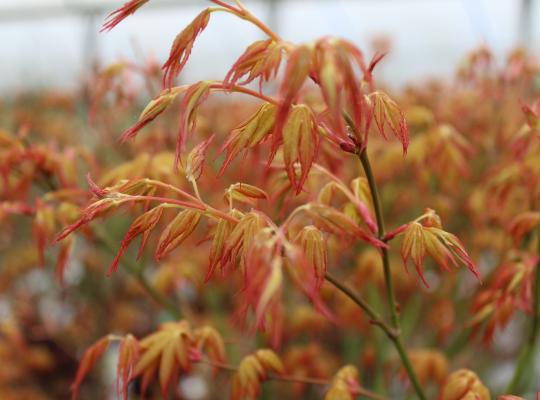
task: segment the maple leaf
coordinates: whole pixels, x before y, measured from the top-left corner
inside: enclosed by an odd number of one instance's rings
[[[108,15],[105,22],[102,27],[100,31],[109,31],[130,15],[134,14],[139,8],[150,0],[132,0],[127,2],[121,7],[115,10]]]
[[[310,225],[303,228],[297,235],[294,241],[299,245],[302,251],[302,261],[307,264],[306,267],[313,271],[317,287],[320,288],[324,280],[327,268],[328,259],[327,248],[322,232],[314,226]]]
[[[161,260],[164,256],[168,254],[177,247],[190,236],[197,226],[201,218],[202,214],[198,211],[186,209],[177,214],[175,218],[170,222],[162,233],[159,239],[155,256],[157,261]]]
[[[310,108],[304,105],[295,105],[291,110],[282,130],[283,142],[283,157],[287,173],[292,186],[296,189],[296,193],[299,194],[307,178],[312,165],[316,158],[319,146],[319,139],[318,126],[313,113]],[[300,167],[300,176],[297,176],[296,167],[297,163]]]
[[[398,106],[395,101],[390,98],[386,93],[379,91],[375,91],[368,96],[372,109],[372,114],[380,134],[387,140],[387,130],[389,129],[402,144],[403,149],[403,153],[406,153],[409,145],[409,138],[407,126],[404,114]]]
[[[220,149],[220,153],[226,150],[226,155],[219,173],[221,176],[232,160],[243,150],[254,147],[268,138],[272,132],[274,127],[276,110],[276,106],[270,103],[264,103],[250,118],[237,127],[231,132],[229,137]]]
[[[268,349],[261,349],[247,356],[242,360],[232,381],[232,392],[231,396],[232,400],[255,400],[260,391],[261,387],[261,382],[265,380],[270,372],[280,374],[284,373],[284,367],[278,356],[272,351]]]
[[[360,386],[357,368],[351,365],[346,365],[337,372],[332,381],[330,388],[326,394],[324,400],[354,400],[359,393]]]
[[[165,90],[157,97],[149,102],[140,115],[137,122],[132,126],[121,134],[120,139],[123,142],[133,138],[137,135],[140,130],[151,122],[166,110],[172,103],[180,92],[186,89],[184,88],[176,88],[173,90]]]
[[[190,350],[194,345],[194,336],[190,325],[187,321],[183,320],[179,322],[170,322],[162,324],[157,332],[151,334],[140,341],[140,356],[134,368],[133,375],[135,378],[141,376],[143,381],[143,392],[157,373],[163,398],[167,398],[168,391],[171,386],[175,386],[181,373],[191,370]]]
[[[456,236],[441,229],[440,217],[432,210],[428,209],[425,214],[409,224],[401,230],[404,236],[401,248],[401,255],[406,268],[409,259],[412,259],[419,277],[428,288],[428,285],[423,273],[422,266],[424,260],[427,254],[431,256],[443,270],[450,271],[450,265],[457,267],[459,262],[465,265],[479,279],[479,272],[476,266],[470,258],[461,242]]]
[[[440,400],[465,400],[469,399],[490,400],[491,398],[489,390],[484,386],[477,375],[473,371],[466,369],[461,369],[452,373],[448,376],[445,384],[440,393]]]
[[[71,387],[72,395],[72,400],[78,400],[80,387],[83,381],[86,376],[94,366],[99,359],[107,349],[111,341],[111,336],[106,336],[95,343],[87,349],[84,353],[80,362],[77,370],[75,379]]]
[[[200,352],[205,352],[210,360],[215,363],[226,363],[226,355],[224,342],[219,332],[214,328],[210,326],[205,326],[194,331],[194,338],[196,347]]]
[[[236,201],[254,206],[256,205],[257,200],[268,199],[268,194],[263,190],[255,186],[243,183],[235,183],[230,186],[225,192],[224,197],[225,201],[231,206],[235,200]]]
[[[162,67],[164,72],[163,81],[163,87],[172,87],[174,78],[178,76],[187,62],[192,50],[196,38],[207,26],[210,19],[211,12],[210,8],[207,8],[200,12],[189,25],[184,28],[176,37],[172,45],[170,52],[169,57]]]
[[[118,351],[117,374],[117,391],[120,397],[120,394],[124,400],[127,400],[128,390],[128,386],[134,376],[134,369],[140,354],[139,342],[135,337],[129,334],[121,339]]]
[[[197,181],[202,174],[207,151],[209,146],[214,138],[214,134],[207,139],[197,145],[189,154],[186,161],[186,165],[185,170],[186,178],[190,181]]]
[[[271,39],[255,41],[248,47],[231,68],[224,79],[224,85],[229,86],[237,84],[246,85],[258,78],[260,81],[259,86],[276,76],[278,70],[281,62],[283,50],[283,45]],[[243,81],[239,81],[245,77]]]
[[[118,252],[110,266],[108,273],[109,276],[117,270],[121,258],[126,251],[133,240],[140,235],[142,235],[142,239],[139,248],[137,258],[140,258],[151,231],[156,227],[163,213],[164,208],[160,206],[157,206],[148,211],[136,218],[130,226],[125,236],[122,241]]]

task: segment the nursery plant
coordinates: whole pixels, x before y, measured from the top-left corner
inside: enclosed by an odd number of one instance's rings
[[[213,398],[252,399],[259,398],[390,399],[407,398],[453,400],[519,399],[540,389],[536,362],[540,299],[540,184],[540,102],[536,102],[538,66],[525,52],[517,51],[500,67],[484,47],[465,59],[453,84],[410,88],[394,99],[375,82],[376,69],[385,59],[381,52],[369,57],[350,41],[330,36],[305,43],[291,43],[274,32],[240,2],[213,0],[177,35],[160,72],[152,61],[143,67],[119,64],[100,73],[90,87],[89,118],[99,130],[112,132],[120,141],[95,144],[94,155],[74,138],[59,140],[65,147],[51,149],[28,140],[23,126],[17,135],[0,135],[3,183],[2,214],[32,217],[32,236],[37,248],[34,262],[44,264],[54,254],[59,285],[82,253],[87,254],[94,278],[119,284],[109,295],[129,303],[133,292],[121,282],[131,276],[154,309],[136,303],[134,313],[160,315],[135,325],[136,332],[115,328],[89,337],[71,385],[72,399],[91,397],[91,377],[111,353],[116,357],[116,386],[118,398],[189,398],[188,378],[205,376]],[[199,36],[222,13],[257,27],[265,37],[249,45],[221,79],[176,85]],[[135,122],[120,134],[115,128],[125,107],[143,95],[134,91],[120,78],[127,69],[141,74],[150,93],[160,86]],[[490,389],[481,374],[502,359],[511,359],[512,375]],[[110,31],[149,0],[132,0],[110,14],[102,27]],[[497,345],[497,337],[508,325],[519,338],[511,349]],[[15,325],[5,326],[5,341],[28,348]],[[117,90],[114,110],[103,106],[111,89]],[[99,148],[114,147],[119,155],[106,159]],[[102,277],[99,271],[106,258],[111,262]]]

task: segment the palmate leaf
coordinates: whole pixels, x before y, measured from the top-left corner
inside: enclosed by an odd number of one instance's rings
[[[83,355],[78,368],[75,379],[71,387],[72,395],[72,400],[77,400],[79,397],[79,393],[80,387],[84,379],[99,359],[107,349],[109,345],[111,340],[111,336],[106,336],[95,343],[86,350]]]
[[[226,356],[224,342],[218,331],[209,326],[204,326],[198,329],[192,329],[191,325],[185,320],[164,323],[157,330],[139,341],[130,334],[123,337],[108,335],[96,342],[85,351],[81,359],[72,388],[72,399],[77,400],[79,396],[79,389],[84,379],[113,341],[119,341],[117,368],[117,386],[118,394],[125,400],[129,383],[137,378],[141,378],[141,387],[143,394],[157,378],[161,389],[162,397],[166,400],[169,389],[177,384],[178,379],[182,374],[189,373],[193,362],[199,361],[202,353],[206,354],[210,361],[222,364],[226,362]]]
[[[134,377],[145,375],[146,380],[158,373],[160,385],[163,397],[166,398],[169,387],[177,381],[180,373],[189,371],[191,368],[191,363],[189,357],[190,348],[194,345],[194,339],[190,324],[186,320],[178,322],[168,323],[161,325],[158,331],[146,337],[140,341],[140,349],[141,355],[135,367],[134,372]]]
[[[286,371],[280,359],[272,350],[266,349],[261,349],[247,356],[240,363],[237,373],[234,375],[232,383],[232,392],[231,396],[232,400],[255,400],[261,388],[261,382],[265,380],[269,373],[274,373],[281,374]]]
[[[408,259],[412,260],[419,277],[427,288],[428,284],[424,276],[422,265],[427,255],[430,255],[443,270],[449,271],[451,265],[457,268],[459,264],[463,264],[479,279],[479,272],[476,266],[469,256],[460,240],[454,235],[441,229],[440,219],[436,213],[432,210],[428,209],[425,214],[414,221],[406,225],[399,228],[396,232],[404,234],[401,249],[401,255],[405,266],[407,269]]]
[[[337,372],[332,381],[330,388],[326,394],[324,400],[354,400],[359,393],[360,386],[357,368],[351,365],[346,365]]]

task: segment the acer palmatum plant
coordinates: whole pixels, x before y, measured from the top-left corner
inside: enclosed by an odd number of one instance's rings
[[[407,90],[397,102],[376,85],[373,73],[383,57],[378,53],[369,61],[354,44],[331,36],[298,45],[280,38],[238,2],[213,1],[175,39],[161,76],[154,60],[140,66],[120,62],[97,73],[88,89],[88,119],[102,136],[91,152],[51,120],[39,121],[37,112],[13,112],[21,121],[17,134],[0,132],[2,187],[1,217],[31,218],[34,247],[16,249],[6,265],[25,266],[6,270],[3,281],[10,282],[34,263],[47,265],[53,256],[59,281],[64,283],[74,259],[92,270],[101,270],[106,259],[114,287],[108,296],[89,295],[93,307],[82,307],[72,325],[67,348],[93,342],[82,356],[71,390],[74,398],[90,387],[91,372],[110,347],[118,350],[116,389],[120,398],[146,396],[169,398],[183,390],[180,382],[190,376],[214,376],[209,386],[217,398],[223,398],[222,384],[228,382],[232,399],[254,398],[268,391],[275,398],[400,398],[402,391],[420,398],[461,399],[490,399],[490,392],[480,378],[489,361],[500,362],[494,337],[520,314],[530,315],[513,375],[505,392],[519,394],[540,388],[531,376],[538,328],[539,291],[538,254],[540,150],[537,94],[532,83],[539,67],[523,52],[516,50],[500,68],[485,47],[468,56],[451,85],[433,84]],[[174,86],[198,37],[219,13],[228,13],[256,26],[267,36],[249,46],[222,79]],[[30,327],[38,325],[26,308],[16,313],[18,322],[3,323],[2,349],[16,348],[39,360]],[[118,126],[136,106],[139,88],[133,85],[132,73],[143,77],[143,88],[154,96],[136,122],[118,136]],[[102,29],[110,30],[149,1],[131,1],[109,15]],[[17,361],[16,371],[0,382],[14,382],[36,372],[36,365]],[[156,327],[155,309],[161,309],[168,320]],[[139,296],[151,298],[155,308],[142,308]],[[461,277],[451,272],[463,264],[471,273]],[[10,285],[16,299],[24,295],[24,286]],[[94,287],[83,279],[78,295]],[[57,331],[49,320],[46,331],[52,338]],[[493,350],[478,357],[478,345]],[[124,146],[112,144],[110,136],[119,137]],[[125,272],[135,280],[115,278]],[[98,317],[100,308],[111,318]],[[497,393],[505,388],[492,382]],[[58,106],[63,99],[47,99]]]
[[[377,55],[367,63],[362,52],[347,40],[329,37],[298,45],[283,40],[249,12],[240,2],[212,1],[215,5],[202,11],[174,40],[169,58],[163,66],[163,90],[143,111],[137,123],[122,134],[122,140],[134,139],[141,129],[155,119],[180,96],[180,124],[176,142],[175,168],[179,170],[186,144],[195,136],[198,109],[214,92],[238,92],[262,102],[258,111],[229,135],[220,151],[228,153],[219,173],[224,174],[228,165],[240,152],[268,143],[267,168],[283,169],[291,186],[284,196],[301,195],[314,168],[328,183],[316,198],[290,210],[280,223],[257,207],[259,201],[270,200],[265,190],[249,184],[235,183],[224,192],[228,210],[222,211],[202,199],[198,186],[208,149],[214,137],[199,141],[185,160],[184,171],[192,187],[192,193],[161,181],[144,178],[126,181],[103,189],[90,181],[92,191],[97,200],[82,210],[81,217],[62,232],[56,240],[61,240],[98,217],[126,205],[143,204],[143,212],[131,225],[109,270],[109,275],[117,269],[122,256],[135,237],[142,236],[138,257],[162,218],[168,221],[156,244],[155,259],[159,262],[192,235],[202,221],[209,226],[206,239],[212,241],[207,281],[218,271],[227,275],[238,271],[244,276],[243,300],[238,311],[242,319],[253,311],[255,327],[270,333],[272,344],[279,346],[283,329],[284,311],[281,299],[287,278],[306,294],[321,313],[330,314],[319,297],[322,279],[326,279],[359,306],[394,345],[417,397],[425,400],[424,379],[418,379],[421,362],[411,363],[412,353],[407,352],[402,340],[399,306],[395,297],[389,255],[391,241],[403,233],[401,253],[406,269],[408,259],[412,259],[421,282],[428,287],[423,271],[426,252],[445,270],[463,263],[479,279],[479,272],[458,237],[442,229],[441,218],[431,209],[413,221],[387,233],[382,202],[368,155],[368,138],[376,130],[387,140],[389,131],[400,141],[405,155],[409,145],[409,135],[404,115],[394,100],[374,86],[373,71],[383,55]],[[196,38],[207,26],[212,15],[218,12],[230,13],[260,28],[268,37],[249,46],[222,81],[203,81],[190,85],[174,86],[174,82],[187,62]],[[351,243],[359,241],[376,248],[381,257],[389,322],[352,288],[328,272],[327,237],[339,237]],[[163,397],[167,397],[170,385],[190,370],[190,360],[199,361],[199,355],[189,343],[197,341],[189,331],[187,322],[183,321],[168,335],[168,327],[140,343],[147,352],[139,356],[134,349],[128,357],[134,369],[133,379],[142,374],[143,389],[158,375]],[[260,390],[260,380],[267,378],[267,369],[283,375],[285,369],[278,357],[268,350],[259,350],[243,360],[232,383],[232,398],[255,398]],[[365,175],[364,189],[351,189],[318,162],[322,145],[327,150],[359,158]],[[344,367],[336,376],[327,394],[327,399],[352,397],[361,393],[356,368]],[[109,30],[147,1],[131,1],[110,15],[103,29]],[[455,145],[451,160],[469,149],[466,140],[446,127],[443,137],[456,142],[442,143],[441,153]],[[491,296],[489,290],[479,303],[473,325],[486,316],[489,304],[500,303],[505,296],[500,290]],[[469,379],[467,373],[450,375],[441,393],[442,398],[452,397],[454,383]],[[321,97],[315,105],[302,98],[302,88],[309,84],[319,88]],[[264,85],[275,78],[281,81],[276,97],[264,94]],[[87,367],[83,362],[74,386],[76,395]],[[529,129],[535,129],[535,112],[527,108]],[[490,393],[479,382],[476,397],[487,398]],[[346,204],[341,208],[334,203],[336,195],[344,195]],[[224,350],[221,342],[218,361],[223,362]],[[258,80],[258,91],[246,86]],[[496,319],[505,324],[509,317],[502,315]],[[283,75],[278,77],[279,64],[284,64]],[[242,211],[244,204],[253,208]],[[88,357],[96,358],[93,350]],[[98,341],[98,351],[104,346]]]

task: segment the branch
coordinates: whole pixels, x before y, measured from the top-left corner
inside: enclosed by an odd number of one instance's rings
[[[390,268],[389,257],[387,248],[380,249],[384,273],[386,291],[388,306],[390,310],[393,326],[396,336],[390,338],[399,354],[403,365],[418,397],[422,400],[426,400],[426,397],[415,373],[402,342],[400,334],[400,324]],[[363,167],[368,183],[372,197],[378,230],[378,238],[384,242],[385,232],[384,215],[381,201],[376,182],[367,153],[367,147],[362,148],[357,145],[358,149],[356,153]],[[344,116],[347,123],[355,133],[355,137],[362,137],[358,133],[353,120],[345,111]]]
[[[327,272],[324,278],[331,283],[350,299],[358,305],[371,319],[372,324],[380,327],[391,340],[393,340],[399,335],[396,331],[385,322],[382,319],[378,313],[362,298],[351,288],[345,283],[340,281],[340,280]]]
[[[223,8],[216,8],[215,11],[224,11],[232,14],[238,17],[251,23],[256,26],[273,40],[278,42],[283,40],[265,24],[246,9],[240,2],[236,2],[239,8],[234,7],[224,1],[220,0],[210,0],[215,4]]]
[[[331,384],[330,380],[298,376],[269,374],[265,377],[270,380],[286,382],[308,384],[326,386]],[[197,362],[201,364],[205,364],[219,369],[233,373],[237,372],[239,368],[227,364],[211,361],[207,359],[202,359]],[[387,400],[386,398],[375,393],[360,387],[358,390],[358,395],[370,398],[376,400]]]

